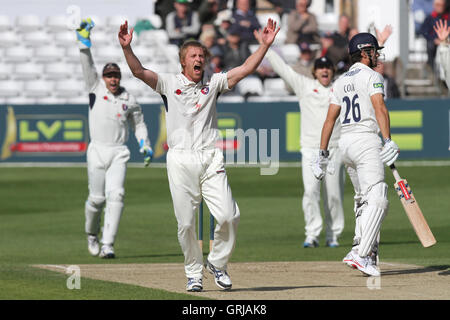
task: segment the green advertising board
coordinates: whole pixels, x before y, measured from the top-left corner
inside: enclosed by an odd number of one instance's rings
[[[27,162],[85,162],[87,146],[89,142],[88,117],[88,107],[80,105],[0,105],[0,162],[6,163]],[[280,102],[252,103],[218,103],[218,130],[222,139],[216,144],[227,154],[226,161],[243,162],[258,162],[273,156],[279,157],[279,161],[300,161],[300,122],[301,112],[297,102]],[[401,152],[400,159],[444,159],[450,157],[450,99],[407,100],[393,99],[386,101],[390,114],[392,138],[399,145]],[[164,162],[167,149],[164,107],[162,103],[142,106],[150,137],[155,154],[155,162]],[[128,143],[131,153],[131,162],[142,162],[137,143],[131,133]]]

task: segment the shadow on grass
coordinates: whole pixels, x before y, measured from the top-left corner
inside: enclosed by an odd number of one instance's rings
[[[381,273],[382,276],[398,275],[411,274],[416,274],[433,272],[442,271],[437,274],[443,276],[447,276],[450,275],[450,265],[441,265],[437,266],[432,266],[420,268],[408,269],[397,270],[383,271]]]
[[[417,244],[421,242],[410,240],[412,241],[382,241],[380,242],[380,246],[387,245],[391,245],[408,244]]]
[[[267,291],[267,292],[274,291],[278,291],[291,290],[300,289],[329,288],[334,288],[338,286],[334,286],[318,285],[316,286],[290,286],[270,287],[265,287],[245,288],[233,289],[230,291],[235,292],[258,291],[264,292]]]

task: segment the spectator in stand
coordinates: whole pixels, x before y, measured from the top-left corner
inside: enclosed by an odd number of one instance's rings
[[[290,14],[288,13],[296,9],[296,0],[267,0],[273,5],[275,10],[281,18],[284,14]]]
[[[228,10],[223,10],[219,12],[215,21],[214,22],[216,34],[217,38],[216,37],[216,42],[220,45],[225,45],[226,43],[226,39],[228,32],[228,30],[233,23],[234,23],[234,19],[232,16],[232,11],[227,9]]]
[[[208,68],[209,68],[210,71],[214,73],[218,73],[223,71],[224,64],[223,63],[223,53],[219,46],[215,45],[210,49],[211,56]]]
[[[223,53],[220,47],[216,42],[216,34],[213,25],[203,25],[202,28],[203,30],[199,37],[199,41],[207,48],[211,55],[208,63],[205,68],[205,73],[207,76],[216,73],[221,72],[223,67]]]
[[[343,14],[339,17],[338,24],[338,29],[330,35],[333,43],[327,50],[327,56],[331,59],[333,63],[336,67],[336,74],[340,74],[348,70],[350,63],[348,52],[348,47],[350,31],[351,30],[349,17]]]
[[[198,10],[199,17],[201,25],[202,24],[213,24],[215,20],[217,17],[219,10],[219,0],[203,0]]]
[[[300,50],[300,54],[299,59],[296,64],[292,67],[296,72],[312,79],[313,79],[313,77],[312,70],[315,56],[313,51],[310,46],[307,42],[303,42],[299,44]]]
[[[307,42],[310,44],[315,43],[319,43],[320,39],[317,20],[314,14],[311,13],[307,10],[311,3],[311,0],[297,0],[296,5],[296,10],[291,11],[288,16],[288,28],[285,43],[296,43]]]
[[[216,44],[216,35],[215,31],[213,27],[206,27],[210,25],[204,25],[203,31],[201,33],[199,37],[199,41],[209,50]]]
[[[344,47],[348,46],[349,40],[349,34],[351,29],[350,20],[348,16],[344,14],[341,14],[338,20],[338,30],[337,30],[332,34],[333,40],[335,45],[339,47]]]
[[[257,6],[257,0],[249,0],[249,6],[252,11],[256,12]],[[228,7],[230,3],[232,3],[232,7],[230,8],[229,6],[229,9],[236,10],[237,6],[237,1],[239,0],[221,0],[227,2]]]
[[[222,46],[223,58],[224,70],[230,70],[235,67],[241,65],[251,54],[247,44],[241,41],[241,35],[239,26],[237,24],[233,24],[228,30],[226,45]]]
[[[449,12],[447,7],[446,0],[434,0],[433,5],[433,10],[430,15],[426,17],[420,29],[420,33],[424,36],[427,42],[427,54],[428,56],[427,63],[433,71],[435,67],[435,59],[437,47],[440,43],[440,41],[437,37],[434,31],[433,27],[440,19],[444,20],[449,21]]]
[[[186,40],[190,38],[197,38],[201,27],[198,13],[190,9],[190,2],[187,0],[176,0],[174,4],[175,10],[169,13],[166,18],[166,28],[169,38],[170,44],[175,44],[179,46]]]
[[[162,22],[162,26],[165,30],[166,26],[166,18],[169,13],[174,10],[173,9],[175,0],[156,0],[154,8],[155,13],[160,16]]]
[[[258,20],[254,11],[250,9],[250,0],[236,0],[236,8],[233,13],[234,23],[238,28],[240,36],[241,42],[248,44],[258,44],[254,36],[253,32],[261,28],[261,26]]]
[[[299,59],[296,64],[291,67],[295,72],[311,79],[314,79],[313,71],[315,56],[315,52],[311,49],[309,44],[307,42],[303,42],[299,44],[300,50],[300,54]],[[285,82],[285,86],[290,94],[295,94],[294,90],[290,87],[288,83]],[[272,50],[276,49],[274,47]]]

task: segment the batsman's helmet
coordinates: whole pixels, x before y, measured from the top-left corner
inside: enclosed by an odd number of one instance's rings
[[[351,55],[360,51],[366,48],[375,48],[375,50],[379,50],[385,48],[382,46],[380,47],[377,40],[375,36],[374,36],[370,33],[359,33],[354,36],[351,39],[349,43],[349,54]]]

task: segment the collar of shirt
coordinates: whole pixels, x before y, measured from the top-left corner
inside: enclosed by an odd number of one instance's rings
[[[329,85],[327,86],[322,85],[318,79],[314,79],[316,89],[317,87],[320,88],[328,89],[332,87],[334,81],[331,81]]]
[[[202,80],[197,83],[188,79],[183,73],[178,74],[177,76],[178,80],[182,83],[183,86],[191,86],[193,87],[198,86],[202,86],[206,83],[208,83],[207,76],[205,72],[203,74]]]
[[[364,69],[373,71],[373,69],[364,64],[360,62],[357,62],[355,63],[351,66],[349,70],[351,70],[357,68],[362,68]]]

